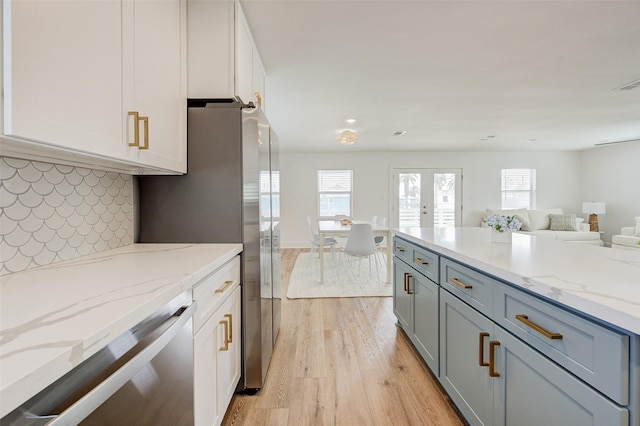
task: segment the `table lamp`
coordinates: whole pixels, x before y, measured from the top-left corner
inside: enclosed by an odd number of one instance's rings
[[[583,202],[582,213],[589,214],[588,222],[590,226],[590,231],[595,232],[599,232],[599,228],[597,214],[606,214],[606,207],[604,202],[597,202],[593,201],[591,202]]]

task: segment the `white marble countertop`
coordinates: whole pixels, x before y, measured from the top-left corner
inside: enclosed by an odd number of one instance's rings
[[[0,277],[0,418],[155,311],[242,251],[242,244],[135,244],[128,246]]]
[[[631,332],[640,335],[640,250],[623,250],[563,241],[514,233],[512,244],[491,243],[489,228],[407,228],[393,229],[392,233],[461,262],[590,316]]]

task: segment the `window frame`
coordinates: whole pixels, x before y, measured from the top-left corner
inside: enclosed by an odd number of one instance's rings
[[[501,207],[503,210],[514,209],[536,209],[536,169],[532,168],[501,168]],[[507,188],[507,178],[515,179],[526,176],[528,174],[529,183],[528,188]],[[519,204],[516,206],[512,205],[505,205],[505,202],[510,200],[513,201],[516,199],[507,196],[507,194],[527,194],[528,205]]]
[[[349,210],[348,212],[344,213],[346,216],[351,217],[353,213],[353,169],[317,169],[316,174],[317,215],[319,220],[327,220],[334,219],[335,215],[323,215],[322,206],[322,196],[334,194],[339,195],[344,194],[348,194],[349,200],[348,206]],[[336,191],[322,190],[321,185],[322,180],[320,176],[324,173],[332,173],[343,172],[349,172],[349,187],[348,191]],[[335,214],[341,214],[340,212]]]

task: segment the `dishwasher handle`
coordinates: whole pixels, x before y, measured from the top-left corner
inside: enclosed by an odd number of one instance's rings
[[[157,338],[106,379],[65,410],[50,421],[46,426],[62,426],[78,424],[114,394],[157,355],[173,339],[192,317],[196,308],[197,304],[194,300],[191,304],[179,310],[163,324],[173,323]]]

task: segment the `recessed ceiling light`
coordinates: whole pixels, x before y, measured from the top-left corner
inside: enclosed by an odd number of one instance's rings
[[[405,134],[406,132],[407,134],[407,130],[396,130],[395,132],[394,130],[393,136],[400,136]]]
[[[344,120],[348,123],[355,123],[356,121],[356,119],[354,118],[351,118]]]
[[[531,143],[536,141],[536,139],[528,139],[525,141]]]

